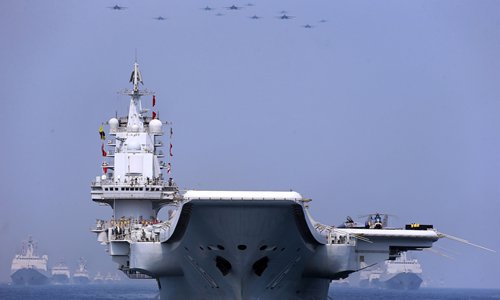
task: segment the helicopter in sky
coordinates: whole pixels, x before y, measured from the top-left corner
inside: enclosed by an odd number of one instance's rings
[[[109,9],[118,10],[122,10],[127,9],[127,7],[121,6],[120,7],[117,3],[116,5],[108,7]]]

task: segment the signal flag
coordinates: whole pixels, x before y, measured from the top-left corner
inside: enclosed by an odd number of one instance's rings
[[[102,125],[100,125],[99,130],[99,132],[101,140],[105,140],[105,133],[103,129]]]
[[[104,149],[104,144],[103,143],[101,149],[102,153],[102,156],[105,157],[107,156],[107,153]]]

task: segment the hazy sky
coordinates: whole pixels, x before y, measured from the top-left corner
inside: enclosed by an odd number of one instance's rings
[[[172,164],[175,179],[182,188],[244,190],[295,190],[314,200],[310,210],[317,221],[339,225],[348,214],[354,217],[376,211],[394,214],[391,225],[400,226],[410,222],[432,223],[441,231],[499,250],[500,208],[500,30],[500,1],[333,1],[329,0],[251,1],[255,6],[232,12],[222,7],[234,4],[245,5],[249,1],[190,1],[6,0],[0,1],[0,68],[2,148],[0,158],[1,201],[0,206],[0,281],[9,281],[10,264],[23,239],[32,234],[53,265],[62,260],[74,267],[80,255],[88,260],[91,273],[112,271],[115,266],[89,230],[96,218],[110,218],[111,210],[91,202],[89,182],[102,172],[98,126],[116,113],[126,114],[129,99],[116,93],[127,87],[136,49],[146,88],[156,91],[161,119],[174,122],[174,157]],[[500,256],[450,241],[439,241],[434,249],[455,257],[451,260],[430,252],[417,253],[426,277],[434,283],[455,287],[498,287],[500,276]],[[296,18],[289,20],[276,19],[282,9]],[[119,11],[106,8],[117,4],[129,8]],[[209,4],[215,11],[200,10]],[[248,18],[255,14],[263,17],[257,20]],[[309,30],[301,26],[306,24],[315,26]],[[161,15],[166,21],[152,19]]]

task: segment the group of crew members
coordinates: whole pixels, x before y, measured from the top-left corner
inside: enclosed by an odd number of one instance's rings
[[[108,230],[108,236],[109,240],[126,240],[128,239],[137,242],[159,242],[159,230],[155,230],[154,225],[162,223],[162,221],[155,219],[148,220],[140,218],[141,219],[126,218],[122,217],[121,219],[106,221],[98,219],[95,227],[99,230]]]

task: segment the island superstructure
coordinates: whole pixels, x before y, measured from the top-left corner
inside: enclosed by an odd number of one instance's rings
[[[136,62],[130,80],[133,89],[127,92],[130,97],[128,113],[125,117],[113,117],[105,124],[109,125],[107,150],[102,149],[105,161],[101,165],[103,172],[91,184],[92,201],[109,205],[114,210],[109,220],[98,220],[94,230],[100,243],[105,245],[114,262],[130,278],[156,278],[162,299],[326,299],[329,285],[332,280],[342,279],[366,266],[397,257],[402,251],[427,249],[441,236],[429,225],[401,229],[353,227],[339,228],[315,222],[308,212],[311,200],[294,191],[219,191],[179,190],[170,176],[171,163],[163,161],[163,122],[142,106],[141,97],[154,95],[140,89],[143,79]],[[171,211],[165,220],[158,220],[158,213],[164,207]],[[167,169],[168,179],[163,176],[163,169]],[[106,136],[105,131],[101,129],[101,138]]]
[[[12,261],[11,268],[11,279],[13,284],[18,285],[39,285],[49,283],[49,276],[47,268],[48,259],[48,255],[38,256],[36,252],[36,245],[31,236],[30,235],[27,242],[24,241],[21,253],[16,255]]]

